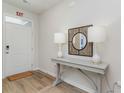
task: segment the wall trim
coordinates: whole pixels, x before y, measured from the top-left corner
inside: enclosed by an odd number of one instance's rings
[[[41,71],[54,77],[56,77],[56,74],[43,68],[37,68],[34,70],[40,70]]]

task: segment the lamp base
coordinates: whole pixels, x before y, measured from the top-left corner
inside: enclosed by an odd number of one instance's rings
[[[63,57],[63,55],[61,51],[58,52],[58,57],[61,58]]]
[[[99,55],[98,54],[94,54],[92,60],[94,64],[100,64],[101,63],[101,59]]]

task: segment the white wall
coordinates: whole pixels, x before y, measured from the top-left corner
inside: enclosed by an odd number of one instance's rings
[[[120,22],[120,5],[120,0],[65,0],[64,2],[60,4],[49,10],[40,16],[40,32],[39,37],[40,45],[39,50],[40,48],[40,58],[39,67],[41,70],[53,75],[55,75],[56,67],[55,69],[55,64],[52,64],[50,60],[50,58],[58,56],[57,55],[57,47],[53,42],[53,34],[56,32],[66,32],[67,34],[67,29],[73,27],[77,27],[85,25],[93,24],[102,25],[106,25],[106,29],[108,34],[108,37],[105,43],[101,45],[99,45],[99,52],[102,57],[102,60],[110,64],[107,75],[110,85],[112,88],[112,84],[116,81],[121,81],[121,74],[120,76],[121,70],[121,59],[121,49],[120,44],[121,40],[120,39],[121,35]],[[104,82],[103,85],[103,93],[107,93],[104,91],[107,91],[107,86]],[[69,3],[70,1],[74,1],[76,2],[75,6],[70,6],[69,8]],[[64,45],[65,49],[64,50],[67,55],[67,45]],[[117,90],[117,88],[115,93],[120,93],[120,90]],[[76,59],[75,55],[71,57],[75,57]],[[81,58],[82,57],[77,57],[79,58]]]
[[[38,38],[39,24],[39,19],[38,21],[39,15],[29,12],[26,11],[22,9],[20,9],[16,7],[10,5],[6,3],[3,3],[3,15],[5,15],[16,16],[16,12],[19,11],[23,12],[24,14],[24,16],[23,17],[28,19],[31,20],[32,20],[33,24],[33,42],[32,40],[33,44],[34,51],[33,55],[34,59],[33,57],[33,64],[34,66],[33,67],[34,69],[37,68],[39,59],[38,52]],[[4,57],[3,55],[3,71],[5,71],[4,66],[5,68],[5,65],[4,62],[5,64]],[[4,44],[5,46],[4,42],[5,38],[4,40],[5,36],[4,38],[5,33],[4,35],[4,29],[3,32],[3,47],[5,47]],[[3,53],[5,53],[4,51]],[[3,76],[4,78],[4,75]]]

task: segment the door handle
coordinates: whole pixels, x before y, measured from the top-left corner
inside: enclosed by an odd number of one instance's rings
[[[9,50],[9,45],[6,45],[6,50]]]
[[[10,49],[9,45],[6,45],[6,54],[9,54],[9,47]]]

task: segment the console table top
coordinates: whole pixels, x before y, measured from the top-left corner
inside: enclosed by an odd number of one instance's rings
[[[103,62],[100,64],[94,64],[92,61],[88,60],[79,59],[73,58],[66,58],[68,57],[59,58],[55,57],[57,58],[52,58],[51,60],[57,63],[59,63],[65,65],[69,65],[67,66],[72,65],[70,66],[74,65],[72,66],[78,66],[79,68],[83,67],[87,67],[84,69],[88,70],[89,67],[91,71],[91,67],[94,71],[95,68],[95,70],[99,70],[103,72],[97,72],[103,74],[104,74],[105,70],[107,69],[108,65],[107,63],[103,63]]]

